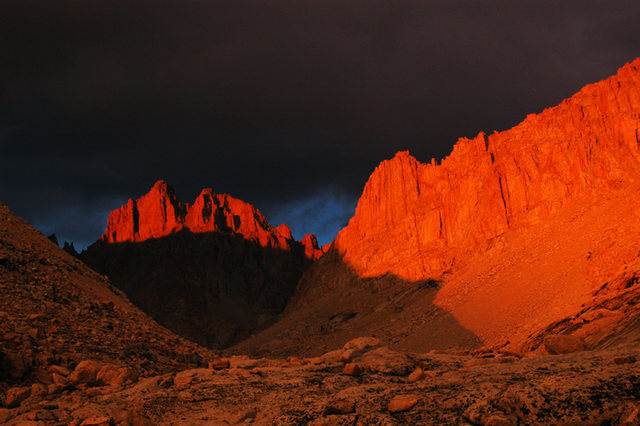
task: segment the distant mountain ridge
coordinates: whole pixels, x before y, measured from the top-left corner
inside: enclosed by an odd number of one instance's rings
[[[250,204],[226,194],[216,194],[209,188],[203,189],[192,205],[181,203],[177,198],[172,187],[163,180],[158,180],[148,193],[135,200],[131,199],[124,205],[110,214],[105,232],[100,240],[108,243],[139,242],[154,238],[160,238],[185,229],[195,233],[214,232],[238,234],[263,246],[284,250],[290,250],[297,244],[301,243],[308,258],[315,259],[323,255],[314,234],[308,234],[298,243],[293,237],[290,229],[285,223],[274,229],[259,211]]]

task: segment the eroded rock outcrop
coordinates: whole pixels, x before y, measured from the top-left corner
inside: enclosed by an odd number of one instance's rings
[[[640,58],[618,70],[618,75],[588,86],[556,107],[529,116],[519,125],[509,130],[489,135],[481,133],[473,139],[461,138],[449,156],[439,163],[422,164],[405,152],[398,153],[393,159],[382,162],[372,174],[358,203],[355,215],[337,237],[334,244],[349,265],[363,276],[376,276],[390,273],[413,280],[435,275],[447,269],[457,254],[522,224],[534,224],[560,208],[566,201],[588,193],[605,193],[627,182],[637,180],[640,160]]]

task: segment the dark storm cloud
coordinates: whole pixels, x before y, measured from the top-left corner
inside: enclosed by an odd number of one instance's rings
[[[458,137],[509,128],[531,113],[553,105],[588,83],[613,75],[618,67],[640,55],[640,3],[633,1],[538,1],[534,2],[462,1],[307,1],[207,1],[1,2],[0,15],[0,200],[47,232],[84,243],[94,240],[103,231],[105,214],[131,197],[142,195],[157,178],[169,180],[183,201],[192,201],[202,187],[209,186],[256,204],[270,220],[289,222],[297,235],[320,231],[326,243],[350,214],[366,179],[378,162],[405,148],[424,161],[446,156]]]

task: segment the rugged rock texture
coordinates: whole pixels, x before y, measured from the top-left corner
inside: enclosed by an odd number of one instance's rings
[[[291,250],[303,245],[305,254],[311,259],[316,259],[323,255],[313,234],[306,235],[300,243],[292,237],[291,231],[285,223],[274,229],[256,207],[226,194],[216,194],[209,188],[204,188],[192,205],[180,203],[176,197],[172,187],[161,180],[156,182],[149,192],[136,200],[131,199],[119,209],[110,214],[105,232],[100,240],[107,243],[138,242],[167,236],[182,230],[188,230],[194,233],[212,232],[239,235],[262,246],[282,250]]]
[[[344,347],[315,358],[257,359],[241,356],[224,359],[224,367],[197,368],[138,380],[132,376],[123,382],[105,381],[114,368],[90,362],[80,363],[70,376],[86,375],[84,383],[69,385],[63,393],[39,394],[40,383],[8,390],[5,395],[6,409],[0,408],[0,421],[10,425],[45,423],[87,425],[196,424],[321,425],[473,424],[478,425],[559,424],[638,424],[640,409],[639,378],[635,369],[637,345],[596,352],[586,352],[520,358],[512,354],[488,351],[466,354],[437,351],[426,353],[396,352],[384,347],[365,347],[353,356],[350,363],[336,358],[352,350]],[[359,374],[348,374],[358,368]],[[417,378],[410,371],[421,373]]]
[[[480,134],[474,139],[460,139],[449,156],[440,163],[422,164],[405,152],[400,152],[392,159],[381,163],[371,176],[358,203],[355,215],[339,234],[334,243],[346,261],[360,276],[377,276],[389,273],[411,280],[435,276],[450,268],[454,258],[483,242],[503,234],[508,228],[536,224],[562,207],[566,201],[587,193],[600,195],[638,179],[640,155],[640,58],[620,69],[617,75],[586,87],[556,107],[529,116],[519,125],[510,130],[490,135]]]
[[[640,294],[638,254],[640,250],[640,157],[638,139],[640,124],[640,59],[623,67],[616,76],[587,87],[558,106],[528,117],[523,123],[506,132],[460,141],[441,165],[420,163],[404,151],[379,165],[367,183],[353,218],[337,237],[328,253],[305,273],[289,306],[276,324],[236,348],[246,354],[285,351],[309,354],[343,343],[355,335],[373,334],[397,350],[423,351],[446,348],[472,348],[484,345],[518,351],[545,351],[545,337],[550,334],[570,334],[585,341],[588,348],[606,347],[637,339],[638,310],[634,306]]]
[[[35,380],[45,385],[44,394],[60,392],[68,385],[66,378],[81,360],[92,359],[103,364],[111,363],[123,368],[133,368],[131,374],[147,376],[205,364],[213,353],[166,330],[137,308],[103,276],[96,273],[74,257],[66,253],[25,221],[12,214],[6,206],[0,204],[0,312],[0,392],[11,386],[30,384]]]
[[[211,189],[204,189],[192,205],[180,203],[169,185],[159,180],[147,194],[111,213],[105,233],[99,241],[82,253],[81,258],[94,269],[106,275],[139,306],[159,322],[175,332],[209,347],[221,348],[246,338],[266,324],[284,309],[303,271],[323,254],[313,234],[306,235],[301,242],[295,241],[287,224],[273,228],[259,211],[249,204],[224,194],[214,194]]]
[[[123,424],[463,424],[486,425],[549,424],[638,424],[640,420],[640,377],[637,371],[640,333],[640,181],[636,176],[637,155],[628,130],[638,123],[638,61],[622,69],[618,76],[589,87],[559,107],[543,113],[547,127],[533,127],[541,142],[518,148],[513,140],[494,153],[492,143],[526,125],[487,139],[462,142],[442,166],[423,166],[404,153],[383,164],[370,180],[355,217],[324,256],[305,273],[289,306],[274,325],[229,351],[271,354],[272,359],[253,359],[243,354],[221,358],[173,335],[150,321],[105,281],[0,206],[0,326],[0,423],[100,425]],[[192,257],[183,247],[195,247],[202,253],[183,274],[193,283],[222,270],[208,269],[209,260],[263,270],[274,262],[263,251],[292,253],[230,231],[194,233],[186,224],[187,210],[166,196],[152,210],[166,225],[132,218],[131,241],[119,243],[100,242],[106,259],[134,258],[142,264],[140,280],[152,274],[159,304],[184,297],[184,290],[170,281],[158,282]],[[278,297],[252,284],[230,288],[218,285],[214,306],[240,312],[232,302],[250,296],[268,305]],[[545,138],[571,136],[556,129],[569,128],[576,102],[583,107],[576,123],[591,117],[586,128],[573,124],[574,138],[551,141]],[[137,207],[114,216],[114,223],[125,223],[140,212]],[[423,186],[423,170],[440,176],[432,188]],[[430,190],[439,207],[428,209],[423,198]],[[281,225],[276,234],[290,241],[290,230]],[[611,137],[588,146],[588,135]],[[315,245],[312,237],[298,249],[304,259],[304,247]],[[195,294],[207,304],[208,289]],[[137,243],[136,235],[157,235]],[[224,218],[219,224],[242,226]],[[147,249],[150,265],[139,254]],[[273,359],[273,354],[290,355],[285,359]],[[195,368],[208,358],[208,368]],[[353,258],[359,249],[367,258]],[[456,159],[458,168],[446,169]],[[209,253],[203,247],[221,247]],[[180,372],[163,372],[180,366]]]
[[[583,351],[560,355],[525,356],[499,350],[408,352],[389,349],[381,338],[362,337],[334,347],[322,356],[310,358],[253,359],[244,355],[221,358],[159,327],[111,287],[109,283],[0,205],[0,326],[0,423],[9,425],[42,424],[103,425],[182,424],[473,424],[637,424],[640,414],[640,380],[636,369],[639,349],[636,343],[599,351]],[[604,287],[600,311],[585,312],[575,320],[556,323],[552,332],[563,332],[565,327],[586,327],[613,314],[603,311],[638,304],[632,296],[638,280],[631,277]],[[403,290],[382,308],[388,321],[411,294]],[[622,300],[612,300],[604,294],[621,286],[626,289]],[[337,331],[351,316],[346,314],[335,318],[334,326]],[[377,279],[366,281],[375,289]]]

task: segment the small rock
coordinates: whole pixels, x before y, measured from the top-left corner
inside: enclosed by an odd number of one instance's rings
[[[98,396],[103,394],[102,390],[98,388],[89,388],[84,391],[85,396],[89,397],[93,397]]]
[[[347,363],[344,367],[342,374],[345,375],[356,377],[360,376],[362,372],[359,366],[355,363]]]
[[[173,379],[174,385],[177,389],[183,389],[193,383],[197,383],[209,380],[213,377],[214,373],[208,369],[193,369],[191,370],[187,370],[177,373]]]
[[[11,408],[19,406],[22,402],[30,396],[31,391],[31,387],[16,387],[10,389],[6,391],[5,398],[5,403],[7,407]]]
[[[378,373],[401,376],[407,375],[414,366],[405,355],[391,350],[386,347],[379,347],[364,354],[359,360],[359,364],[365,372]]]
[[[103,364],[97,361],[91,360],[84,360],[79,363],[74,370],[68,377],[71,383],[78,384],[86,384],[91,385],[96,383],[97,374],[103,366]]]
[[[522,357],[522,354],[518,352],[511,350],[501,349],[497,352],[505,356],[510,356],[515,358],[519,358]]]
[[[240,376],[247,377],[251,376],[251,372],[249,370],[241,368],[232,368],[228,370],[229,374],[232,374]]]
[[[31,387],[31,396],[40,396],[45,395],[48,393],[47,388],[44,384],[40,383],[33,383]]]
[[[62,376],[67,376],[71,373],[68,369],[61,366],[55,365],[51,365],[47,367],[50,372],[56,373]]]
[[[80,426],[109,426],[113,425],[113,421],[112,417],[108,416],[102,416],[98,417],[93,417],[86,419],[82,422]]]
[[[32,321],[42,319],[46,316],[45,315],[41,313],[36,313],[28,315],[28,320]]]
[[[295,363],[300,362],[300,359],[294,356],[290,356],[285,360],[290,363]]]
[[[208,364],[209,369],[218,370],[225,369],[230,367],[230,363],[228,359],[226,358],[220,358],[209,362],[209,366]]]
[[[563,354],[581,351],[585,350],[587,348],[583,339],[577,336],[565,335],[549,335],[544,338],[544,343],[545,347],[550,354]]]
[[[27,420],[34,421],[42,421],[54,422],[58,419],[53,412],[44,410],[39,410],[35,411],[29,411],[26,415]]]
[[[493,352],[493,349],[487,346],[485,346],[480,348],[479,348],[472,351],[470,353],[471,356],[484,356]]]
[[[379,339],[372,337],[361,337],[352,340],[348,342],[343,346],[343,351],[352,350],[356,353],[363,353],[368,350],[376,348],[382,345]]]
[[[61,375],[56,373],[52,373],[52,379],[53,385],[61,387],[65,387],[69,385],[69,380],[65,377]]]
[[[398,395],[391,400],[388,407],[388,412],[400,412],[407,411],[411,409],[416,405],[419,400],[419,397],[415,395]]]
[[[231,424],[236,424],[247,423],[247,421],[251,422],[255,418],[258,413],[256,410],[251,409],[240,413],[232,419],[232,420]]]
[[[334,350],[336,351],[331,351],[324,354],[319,358],[321,358],[323,363],[330,364],[336,363],[341,361],[341,356],[343,352],[342,350]]]
[[[625,356],[619,356],[614,358],[614,363],[618,365],[625,364],[635,363],[637,358],[633,355],[627,355]]]
[[[487,419],[493,409],[492,405],[488,401],[484,400],[480,400],[467,407],[463,414],[463,418],[472,424],[484,424],[483,419]]]
[[[47,386],[47,391],[48,395],[51,395],[59,393],[63,391],[64,390],[64,386],[62,386],[54,384],[51,384]]]
[[[408,377],[407,379],[408,383],[413,383],[421,380],[425,378],[426,376],[424,372],[421,368],[416,368]]]
[[[355,401],[348,398],[341,397],[339,398],[333,398],[326,402],[323,412],[324,412],[324,415],[337,414],[346,414],[351,413],[355,411]]]
[[[187,390],[183,390],[183,391],[178,392],[177,397],[179,400],[186,401],[194,401],[194,395],[191,391]]]
[[[499,414],[493,414],[489,416],[488,416],[484,422],[484,426],[513,426],[515,423],[511,421],[511,420],[504,416]]]
[[[347,363],[352,361],[355,356],[356,356],[356,352],[352,349],[347,350],[341,352],[340,361]]]

